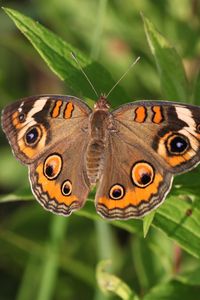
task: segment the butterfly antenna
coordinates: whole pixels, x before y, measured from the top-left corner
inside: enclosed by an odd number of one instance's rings
[[[83,69],[75,54],[72,52],[71,51],[71,55],[73,59],[74,59],[78,66],[81,71],[87,80],[94,92],[97,97],[99,97],[97,92],[92,83]]]
[[[106,97],[107,99],[108,97],[115,88],[119,83],[127,74],[134,65],[139,61],[140,57],[138,57],[135,61],[134,60],[132,64],[131,64],[127,70],[119,79],[107,94]]]

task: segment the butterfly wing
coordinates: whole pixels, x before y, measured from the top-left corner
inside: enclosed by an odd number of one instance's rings
[[[108,147],[106,153],[105,167],[102,174],[97,191],[96,198],[96,207],[98,212],[103,216],[109,219],[124,219],[141,217],[160,205],[164,200],[171,187],[174,174],[184,172],[192,168],[200,162],[200,108],[168,102],[149,102],[144,101],[127,104],[112,112],[115,122],[115,130],[110,133]]]
[[[89,190],[89,182],[85,171],[84,158],[84,152],[87,145],[88,137],[87,131],[88,121],[88,117],[91,111],[89,107],[79,99],[69,96],[60,96],[44,95],[24,99],[8,106],[4,111],[2,115],[2,125],[16,157],[23,163],[29,165],[30,180],[33,192],[39,202],[47,209],[53,212],[68,215],[74,210],[80,208],[84,203]]]
[[[50,147],[55,146],[59,142],[67,139],[68,133],[76,132],[77,128],[87,126],[87,118],[91,111],[89,107],[83,101],[71,96],[63,96],[43,95],[41,96],[36,96],[22,99],[6,107],[2,114],[2,127],[10,143],[15,155],[22,163],[29,164],[40,157]]]
[[[65,143],[61,142],[47,152],[39,159],[30,165],[29,170],[29,176],[33,193],[42,206],[46,209],[58,214],[61,214],[66,216],[71,214],[72,211],[79,209],[83,206],[87,197],[89,190],[89,180],[88,180],[85,168],[84,154],[87,146],[87,137],[83,137],[81,132],[76,132],[76,136],[74,139],[69,136],[66,138],[70,138],[70,143]]]

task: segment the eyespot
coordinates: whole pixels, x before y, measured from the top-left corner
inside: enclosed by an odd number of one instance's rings
[[[25,121],[25,114],[24,113],[20,113],[18,117],[18,118],[21,124],[22,123]]]
[[[29,128],[25,134],[25,141],[27,145],[31,145],[32,146],[34,145],[40,140],[41,136],[41,130],[39,126],[34,126],[30,128]]]
[[[109,197],[114,200],[119,200],[123,198],[125,193],[125,190],[123,186],[119,184],[116,184],[112,186],[109,193]]]
[[[72,192],[72,185],[70,181],[69,180],[65,180],[62,184],[61,191],[64,196],[70,196]]]
[[[150,163],[144,161],[140,161],[133,165],[131,172],[131,177],[135,185],[141,188],[144,188],[151,184],[153,182],[155,173],[153,168],[150,164]]]
[[[187,137],[183,135],[179,134],[173,134],[169,136],[166,142],[168,152],[174,155],[180,155],[185,153],[188,149],[189,145],[189,141]]]
[[[60,155],[58,154],[51,154],[46,158],[43,169],[43,172],[46,178],[48,178],[50,180],[56,179],[59,175],[61,171],[62,167],[62,159]]]

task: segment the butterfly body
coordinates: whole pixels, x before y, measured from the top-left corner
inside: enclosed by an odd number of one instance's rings
[[[112,130],[114,130],[114,120],[112,115],[109,111],[110,107],[105,97],[101,96],[95,105],[94,109],[91,113],[89,119],[88,129],[89,137],[89,143],[87,148],[86,157],[86,162],[87,174],[91,185],[96,184],[100,177],[102,171],[104,167],[105,155],[107,148],[109,135]]]
[[[29,175],[33,194],[43,207],[55,213],[67,216],[73,211],[81,208],[84,204],[91,188],[97,184],[95,203],[97,212],[102,216],[108,219],[121,219],[138,218],[143,216],[160,205],[164,200],[171,187],[174,175],[185,172],[195,167],[200,161],[200,108],[195,106],[163,101],[144,101],[134,102],[123,105],[114,111],[110,111],[110,107],[105,96],[101,96],[92,110],[81,100],[72,96],[44,95],[23,99],[6,107],[2,115],[2,125],[16,157],[29,167]]]

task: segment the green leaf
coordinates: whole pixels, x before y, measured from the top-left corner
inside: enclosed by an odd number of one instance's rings
[[[112,293],[124,300],[139,300],[138,296],[136,295],[134,291],[131,290],[129,286],[118,277],[112,274],[111,274],[105,270],[110,264],[110,261],[106,260],[104,260],[99,263],[97,267],[96,275],[98,284],[100,289],[106,294],[108,293]]]
[[[165,203],[160,206],[160,208],[156,210],[156,213],[152,224],[166,233],[169,237],[173,239],[185,250],[189,253],[198,258],[200,258],[200,227],[199,223],[200,217],[200,207],[198,207],[198,201],[193,201],[187,202],[182,199],[180,195],[174,196],[172,195],[166,199]],[[113,221],[112,224],[118,227],[125,229],[131,233],[138,232],[140,235],[142,232],[142,222],[139,220],[129,220],[127,221]],[[96,212],[93,205],[92,201],[88,201],[87,205],[81,210],[75,213],[77,214],[86,216],[93,219],[97,218]]]
[[[185,284],[197,286],[198,284],[200,287],[200,267],[196,268],[198,269],[187,271],[189,272],[186,272],[177,276],[176,277],[177,280]]]
[[[195,82],[193,93],[192,99],[193,97],[193,103],[197,105],[200,105],[200,71],[199,71],[197,76]]]
[[[144,300],[185,300],[192,299],[190,300],[199,299],[200,287],[192,287],[188,285],[186,285],[174,280],[172,280],[172,281],[158,285],[151,290],[143,299]]]
[[[164,204],[158,209],[154,219],[153,224],[157,227],[163,230],[169,237],[173,239],[184,249],[195,257],[200,258],[200,226],[199,222],[200,218],[200,210],[198,206],[197,201],[192,202],[192,201],[188,202],[184,201],[185,200],[178,196],[171,196],[166,199]]]
[[[153,211],[147,215],[143,218],[143,232],[144,238],[146,237],[152,223],[154,218],[155,212],[156,211]]]
[[[61,80],[65,80],[68,85],[70,86],[73,91],[85,97],[94,98],[94,93],[76,63],[73,59],[71,53],[75,53],[84,71],[95,85],[98,94],[102,93],[106,93],[111,89],[115,82],[107,70],[97,62],[93,62],[77,49],[69,44],[37,22],[26,16],[12,9],[4,8],[5,11],[14,22],[18,28],[27,38],[38,52],[49,67]],[[113,100],[113,106],[117,106],[117,102],[116,99],[120,99],[120,103],[126,102],[127,97],[125,91],[119,86],[117,86],[110,98]]]
[[[144,27],[149,46],[154,57],[156,62],[157,67],[160,77],[161,85],[163,92],[165,98],[171,100],[182,101],[189,102],[188,84],[182,62],[180,57],[173,46],[169,42],[165,37],[158,32],[154,26],[146,17],[142,16],[143,17]]]

